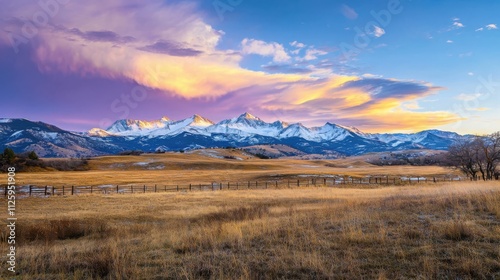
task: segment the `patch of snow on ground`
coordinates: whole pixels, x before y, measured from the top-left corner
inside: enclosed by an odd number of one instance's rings
[[[310,168],[317,168],[320,166],[310,165],[301,165],[301,167]]]
[[[201,150],[199,153],[202,155],[214,158],[216,158],[221,159],[225,157],[221,156],[220,156],[218,152],[213,150]]]

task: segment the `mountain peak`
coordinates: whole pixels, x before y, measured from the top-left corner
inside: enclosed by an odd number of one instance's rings
[[[246,112],[244,113],[238,117],[241,118],[242,118],[250,120],[259,120],[261,119],[247,112]]]
[[[214,122],[197,114],[196,114],[191,117],[192,121],[192,123],[199,125],[206,126],[213,125],[214,123]]]

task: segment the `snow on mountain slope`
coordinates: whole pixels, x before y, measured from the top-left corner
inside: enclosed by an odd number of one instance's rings
[[[171,122],[169,118],[164,117],[159,120],[149,122],[149,121],[136,120],[132,120],[128,119],[119,120],[112,124],[106,131],[110,134],[125,136],[139,135],[143,135],[149,131],[165,127],[167,123]]]
[[[213,122],[209,120],[198,115],[194,115],[191,117],[183,120],[170,122],[166,124],[163,128],[150,131],[148,137],[171,136],[179,134],[183,132],[188,132],[196,134],[211,135],[203,129],[210,126],[214,124]]]
[[[112,136],[143,137],[150,137],[148,138],[163,136],[175,135],[184,132],[189,132],[203,134],[208,134],[202,129],[214,124],[213,122],[198,115],[193,115],[192,117],[178,121],[173,121],[166,117],[159,120],[152,121],[132,120],[121,120],[117,121],[106,130],[95,128],[86,133],[90,136],[97,136],[101,137]]]
[[[405,133],[386,134],[388,133],[380,134],[366,134],[366,138],[374,140],[377,140],[395,147],[402,144],[407,143],[411,143],[415,144],[420,143],[429,137],[437,137],[443,140],[456,140],[464,136],[462,136],[456,133],[436,130],[427,130],[416,133],[404,134]]]
[[[248,113],[244,113],[238,117],[222,121],[206,129],[211,133],[227,133],[236,134],[243,137],[247,136],[251,136],[253,134],[272,137],[277,137],[284,128],[288,126],[288,124],[280,121],[277,121],[273,123],[267,123],[263,121],[259,118],[252,115]]]
[[[102,137],[106,137],[111,135],[110,133],[105,130],[98,128],[94,128],[90,130],[85,134],[89,136]]]
[[[289,138],[296,137],[306,139],[304,140],[314,141],[318,139],[314,133],[311,130],[300,123],[295,123],[297,124],[292,124],[290,125],[286,128],[279,134],[279,138],[283,139],[284,138]]]
[[[334,124],[328,123],[323,126],[319,127],[316,127],[311,130],[315,132],[315,133],[319,139],[319,141],[323,140],[330,141],[341,141],[350,136],[352,137],[354,135],[351,131],[339,126],[338,126]]]

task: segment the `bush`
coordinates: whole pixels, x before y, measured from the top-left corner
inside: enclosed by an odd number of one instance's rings
[[[140,155],[144,153],[143,151],[137,150],[127,150],[129,151],[124,151],[117,154],[119,155]]]
[[[30,168],[53,169],[60,171],[82,171],[89,170],[88,164],[88,160],[83,158],[81,159],[68,159],[46,160],[41,160],[38,156],[34,151],[23,153],[16,155],[11,148],[6,148],[0,156],[0,172],[7,172],[8,167],[15,167],[17,172],[22,172],[30,169]]]
[[[37,154],[33,151],[32,151],[28,153],[28,158],[32,160],[38,160],[39,158]]]
[[[16,156],[14,152],[11,148],[5,148],[3,153],[2,156],[2,162],[4,162],[8,164],[13,164],[16,157]]]
[[[272,158],[268,156],[260,153],[257,153],[253,155],[261,159],[270,159]]]

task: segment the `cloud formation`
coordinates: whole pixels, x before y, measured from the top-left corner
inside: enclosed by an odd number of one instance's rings
[[[344,16],[349,19],[353,20],[359,17],[358,16],[358,15],[354,9],[344,4],[341,7],[341,11]]]
[[[214,29],[197,10],[196,5],[185,1],[169,4],[159,0],[152,0],[147,6],[138,0],[131,0],[126,3],[118,0],[100,1],[90,0],[83,2],[68,2],[51,21],[43,26],[39,26],[37,35],[31,39],[29,46],[31,54],[20,54],[31,58],[41,73],[52,76],[62,74],[103,79],[141,85],[163,95],[165,99],[185,105],[191,102],[199,108],[227,111],[227,115],[238,113],[233,111],[251,111],[265,118],[287,120],[315,124],[320,124],[327,121],[356,126],[370,131],[418,130],[450,123],[459,120],[454,114],[440,111],[423,112],[417,109],[419,99],[435,93],[441,89],[423,82],[340,75],[334,73],[332,68],[341,67],[325,57],[329,52],[296,41],[289,43],[294,50],[288,52],[282,44],[249,38],[243,39],[238,49],[222,50],[218,45],[224,35],[223,31]],[[12,3],[0,12],[0,19],[11,19],[4,29],[10,34],[22,34],[23,18],[29,18],[40,9],[29,0],[19,0]],[[242,68],[241,62],[245,55],[258,55],[270,58],[273,63],[262,66],[262,72]],[[385,34],[384,28],[374,26],[374,35],[379,37]],[[354,18],[358,15],[346,5],[345,15]],[[0,45],[10,46],[10,40],[4,36],[0,40]]]
[[[497,25],[495,24],[489,24],[483,27],[481,27],[475,30],[476,31],[482,31],[486,29],[487,30],[494,30],[498,29]]]
[[[498,29],[496,24],[488,24],[487,26],[486,24],[486,29],[490,30],[497,29]]]
[[[256,54],[264,56],[269,56],[273,57],[273,62],[288,62],[291,58],[284,49],[283,45],[273,42],[269,43],[259,40],[244,38],[241,43],[242,49],[242,54]]]
[[[374,28],[373,35],[378,38],[384,35],[385,34],[385,30],[378,26],[374,25]]]

